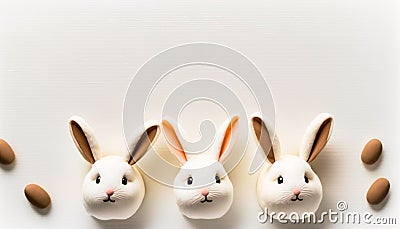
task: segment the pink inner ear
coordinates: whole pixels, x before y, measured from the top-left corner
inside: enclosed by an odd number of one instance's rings
[[[172,154],[173,153],[174,154],[181,164],[185,164],[187,161],[186,155],[180,142],[177,136],[173,127],[169,122],[164,120],[162,123],[164,131],[165,136],[167,141],[167,143]]]
[[[236,126],[238,122],[239,118],[236,116],[234,117],[233,117],[226,130],[225,133],[222,143],[220,151],[218,158],[219,161],[223,155],[227,152],[230,145],[230,144],[234,144],[232,142],[232,137],[234,129]]]

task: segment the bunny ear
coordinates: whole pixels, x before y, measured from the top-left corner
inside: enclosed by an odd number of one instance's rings
[[[238,134],[239,120],[239,116],[235,116],[230,119],[227,120],[221,129],[219,133],[219,137],[222,139],[219,139],[220,146],[219,151],[216,151],[216,156],[215,156],[218,161],[223,162],[227,159],[230,154],[232,150],[232,146],[233,146]]]
[[[267,158],[270,163],[274,163],[280,156],[280,145],[279,140],[276,134],[275,133],[275,137],[271,137],[271,133],[273,133],[270,126],[265,124],[263,120],[259,117],[254,117],[253,116],[252,121],[253,130],[259,143]]]
[[[173,126],[170,121],[164,120],[162,122],[163,132],[165,136],[167,143],[169,149],[171,153],[175,155],[176,159],[177,158],[181,165],[185,164],[187,161],[186,153],[185,152],[177,135]]]
[[[320,153],[327,143],[330,137],[333,125],[333,119],[332,115],[325,113],[319,115],[311,122],[306,131],[300,151],[300,156],[308,162],[312,162],[316,157]]]
[[[128,158],[128,162],[131,166],[132,165],[139,161],[142,157],[147,151],[158,135],[159,129],[159,125],[153,125],[148,128],[140,135],[130,144],[130,153]]]
[[[92,164],[101,158],[100,149],[92,130],[87,124],[83,118],[77,116],[73,116],[69,122],[69,126],[70,132],[76,146],[85,160]]]

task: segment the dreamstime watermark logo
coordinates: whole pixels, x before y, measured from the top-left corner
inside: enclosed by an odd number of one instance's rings
[[[175,130],[182,143],[186,154],[193,155],[203,153],[215,143],[220,125],[213,122],[214,116],[222,115],[226,118],[235,116],[239,116],[241,129],[237,139],[241,141],[240,144],[235,144],[234,155],[232,154],[225,166],[228,173],[237,165],[244,155],[249,141],[247,119],[254,113],[268,116],[268,120],[271,124],[275,124],[275,109],[273,99],[267,83],[262,74],[253,62],[237,51],[221,45],[206,43],[192,43],[171,48],[156,55],[149,60],[137,71],[130,84],[125,97],[123,116],[123,125],[126,142],[138,131],[138,127],[145,128],[143,124],[149,119],[160,121],[166,118],[180,124],[183,115],[192,116],[191,122],[196,122],[197,130],[185,130],[199,133],[200,139],[194,141],[185,138],[184,131],[179,128]],[[174,176],[179,168],[175,166],[158,153],[149,152],[137,163],[143,172],[158,182],[172,187]],[[254,155],[248,172],[254,174],[264,161],[265,156],[260,149]],[[221,114],[213,113],[207,117],[195,117],[199,113],[207,115],[206,110],[218,110]],[[227,77],[218,77],[222,74],[230,75]],[[242,95],[244,91],[248,92],[246,96]],[[251,103],[256,104],[249,108]]]
[[[295,224],[322,224],[326,223],[339,224],[365,224],[388,225],[397,225],[397,217],[375,217],[372,213],[368,212],[362,212],[364,213],[348,211],[348,206],[347,202],[343,201],[338,201],[336,205],[336,210],[328,209],[328,211],[324,211],[319,214],[312,212],[306,212],[302,213],[292,212],[288,214],[284,212],[270,212],[266,209],[258,214],[257,218],[258,222],[263,224],[268,223],[273,223],[276,221],[282,224],[286,224],[290,223]]]

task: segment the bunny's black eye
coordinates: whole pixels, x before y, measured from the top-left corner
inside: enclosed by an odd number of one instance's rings
[[[309,183],[309,180],[307,176],[304,176],[305,183]]]
[[[122,178],[122,183],[123,185],[127,185],[128,180],[127,179],[125,176]]]
[[[283,177],[281,176],[279,176],[277,180],[278,184],[282,184],[283,182]]]
[[[187,180],[187,184],[190,185],[193,183],[193,178],[191,177],[190,176]]]
[[[100,182],[100,180],[101,178],[99,174],[96,179],[96,184],[99,184]]]
[[[215,177],[216,183],[219,183],[217,184],[221,183],[220,177],[217,175]]]

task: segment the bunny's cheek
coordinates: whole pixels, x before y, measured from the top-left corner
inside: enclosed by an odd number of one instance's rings
[[[303,196],[301,192],[299,196],[301,200],[292,201],[293,195],[287,195],[287,193],[280,189],[275,183],[267,182],[264,183],[260,180],[258,184],[257,191],[258,201],[262,209],[267,209],[271,212],[284,212],[288,214],[296,212],[301,214],[305,212],[315,212],[318,208],[322,199],[322,188],[318,181],[313,181],[316,183],[311,183],[304,187],[303,186],[302,192],[308,194]]]
[[[227,194],[222,195],[217,197],[219,198],[212,199],[212,202],[201,202],[196,200],[194,201],[190,198],[187,199],[183,197],[187,197],[192,196],[189,194],[185,194],[181,193],[177,198],[177,204],[182,214],[190,218],[197,219],[210,219],[219,218],[226,214],[226,213],[230,208],[232,204],[233,200],[233,195]],[[200,198],[200,200],[205,198]]]
[[[209,192],[207,195],[207,199],[201,192],[202,189],[181,189],[175,188],[174,191],[176,197],[176,201],[180,211],[184,215],[190,218],[197,219],[210,219],[219,218],[226,214],[230,208],[232,204],[233,200],[233,188],[232,183],[226,178],[219,183],[215,183],[207,187]]]

